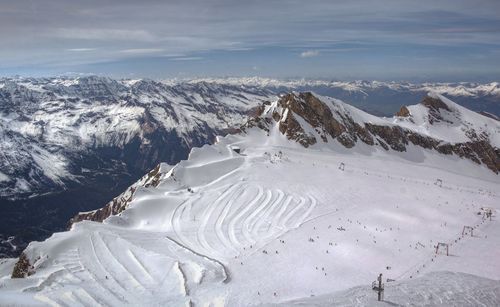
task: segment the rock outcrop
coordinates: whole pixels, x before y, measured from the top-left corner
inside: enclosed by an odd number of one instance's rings
[[[24,278],[33,274],[34,272],[33,266],[31,265],[29,260],[25,253],[21,253],[20,257],[19,258],[14,267],[13,271],[11,275],[11,278]]]

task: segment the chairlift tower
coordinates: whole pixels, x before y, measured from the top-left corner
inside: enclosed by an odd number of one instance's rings
[[[441,249],[445,249],[446,251],[446,256],[449,256],[449,244],[447,243],[438,242],[436,246],[436,253],[437,255],[440,249],[441,246]]]
[[[470,232],[471,237],[473,237],[473,230],[474,228],[470,226],[464,226],[463,229],[462,233],[462,237],[466,235]]]
[[[378,301],[384,300],[383,299],[384,285],[382,282],[382,273],[380,273],[380,274],[377,278],[377,280],[372,283],[372,290],[377,291],[378,297]]]

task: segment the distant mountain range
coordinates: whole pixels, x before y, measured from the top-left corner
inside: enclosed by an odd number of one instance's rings
[[[433,92],[447,96],[457,103],[477,112],[485,112],[500,116],[500,82],[484,83],[466,82],[444,83],[446,82],[435,83],[387,82],[379,81],[336,81],[300,79],[284,80],[254,77],[252,78],[209,78],[190,80],[190,82],[207,82],[211,83],[253,86],[268,89],[276,92],[303,91],[312,91],[318,94],[336,98],[375,115],[384,116],[391,116],[403,105],[412,104],[421,99],[429,92]]]

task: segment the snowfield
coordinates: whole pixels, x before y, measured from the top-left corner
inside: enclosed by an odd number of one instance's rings
[[[452,155],[448,156],[409,145],[407,152],[388,151],[359,142],[349,150],[333,140],[306,148],[288,140],[273,126],[268,133],[257,128],[248,129],[247,133],[219,138],[217,144],[193,149],[188,160],[162,170],[158,187],[139,187],[126,210],[99,223],[85,221],[75,224],[70,231],[55,234],[45,242],[32,242],[25,252],[33,267],[31,276],[21,279],[10,279],[13,260],[0,261],[0,299],[5,305],[92,306],[227,306],[271,305],[295,306],[328,305],[355,306],[378,305],[371,284],[381,272],[386,286],[384,305],[499,306],[500,300],[500,225],[497,219],[500,196],[500,177],[484,166]],[[441,248],[436,255],[435,246],[439,243],[449,244],[449,256]],[[491,221],[483,216],[488,207],[495,213]],[[473,227],[473,234],[463,232],[464,226]],[[491,139],[499,138],[495,130]]]

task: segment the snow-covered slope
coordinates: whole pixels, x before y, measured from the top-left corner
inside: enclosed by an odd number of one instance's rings
[[[447,302],[456,305],[482,304],[492,307],[500,303],[497,296],[500,276],[498,253],[500,224],[497,220],[500,180],[494,171],[469,159],[443,154],[432,148],[407,143],[403,151],[365,143],[361,137],[377,139],[365,124],[379,125],[392,123],[394,119],[377,118],[335,100],[306,94],[292,94],[264,106],[243,133],[219,138],[217,144],[193,149],[188,159],[172,167],[162,166],[136,186],[124,210],[101,223],[86,221],[73,224],[71,231],[56,234],[44,242],[32,242],[15,266],[10,261],[0,264],[0,298],[6,302],[20,302],[26,305],[97,306],[139,305],[158,306],[242,306],[268,304],[322,304],[337,299],[349,306],[373,301],[366,295],[376,295],[371,289],[371,282],[381,273],[395,282],[388,282],[385,298],[388,302],[405,303],[422,295],[429,302]],[[301,143],[288,132],[301,130],[307,138],[316,137],[315,143]],[[434,253],[437,242],[449,244],[449,256]],[[474,227],[473,236],[462,234],[464,226]],[[24,278],[11,280],[8,267]],[[491,221],[482,215],[490,208],[495,213]],[[453,273],[431,273],[442,270],[471,274],[476,276]],[[291,117],[300,124],[290,131]],[[360,125],[365,131],[342,130]],[[457,293],[456,300],[451,300],[449,290]],[[457,291],[462,287],[470,290],[464,294]],[[342,132],[334,138],[335,128]]]

